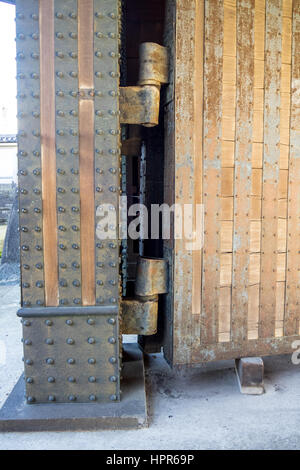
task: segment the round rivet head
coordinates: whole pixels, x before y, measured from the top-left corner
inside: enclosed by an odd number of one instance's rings
[[[67,319],[69,320],[66,320],[66,324],[70,326],[73,325],[73,321],[71,319]]]
[[[51,376],[49,377],[48,377],[47,381],[50,383],[54,383],[55,382],[55,378]]]
[[[47,338],[45,342],[46,342],[47,345],[53,345],[54,343],[53,339],[49,338]]]
[[[95,320],[91,319],[88,319],[87,322],[89,325],[94,325],[95,324]]]
[[[109,362],[113,364],[115,364],[117,361],[115,357],[113,356],[109,358]]]
[[[117,381],[117,377],[115,376],[110,376],[109,378],[110,382],[116,382]]]
[[[27,398],[27,402],[30,403],[30,404],[35,402],[35,398],[31,396],[28,396]]]
[[[115,344],[116,343],[116,339],[114,337],[110,337],[108,340],[109,343],[111,344]]]
[[[24,343],[27,347],[28,346],[32,345],[32,341],[28,339],[24,341]]]
[[[49,395],[48,397],[48,401],[53,402],[56,400],[54,395]]]
[[[69,358],[67,361],[68,364],[71,365],[75,364],[75,359],[73,358]]]
[[[87,341],[88,341],[89,344],[94,344],[95,342],[95,338],[91,337],[89,337]]]
[[[50,320],[46,320],[45,322],[46,326],[52,326],[53,324],[54,323]]]
[[[72,345],[75,343],[74,339],[70,338],[69,338],[66,340],[67,344]]]
[[[70,18],[73,19],[77,19],[77,14],[75,12],[71,12],[69,15]]]
[[[90,395],[89,398],[90,401],[96,401],[96,396],[94,395]]]
[[[48,365],[53,365],[54,363],[54,359],[52,358],[48,358],[47,357],[46,362]]]
[[[61,19],[63,18],[63,14],[60,12],[58,12],[55,14],[56,18]]]
[[[117,400],[117,396],[114,394],[110,396],[110,400],[112,401],[116,401]]]
[[[26,365],[33,365],[33,361],[30,359],[28,359],[25,361]]]
[[[26,379],[26,381],[28,384],[32,384],[34,382],[33,378],[29,377]]]
[[[97,297],[96,302],[98,304],[102,304],[104,301],[103,297]]]
[[[74,300],[73,298],[73,303],[77,305],[81,303],[81,299],[79,298],[75,298]]]
[[[77,382],[76,381],[75,377],[71,376],[68,377],[68,382],[73,383]]]
[[[68,401],[76,401],[76,396],[74,395],[69,395],[68,399],[70,400]]]
[[[109,324],[114,325],[116,322],[117,321],[113,318],[110,318],[108,321]]]
[[[89,364],[92,365],[96,363],[96,360],[93,358],[89,358],[88,361]]]
[[[27,327],[31,326],[31,322],[29,320],[25,320],[23,323],[23,325]]]
[[[96,378],[94,376],[90,376],[88,379],[89,382],[91,383],[95,383],[96,382]]]

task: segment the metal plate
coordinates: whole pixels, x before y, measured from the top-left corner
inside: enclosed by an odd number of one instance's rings
[[[23,325],[23,335],[25,370],[26,396],[28,403],[38,403],[95,402],[109,400],[115,401],[119,400],[118,322],[115,315],[98,314],[66,315],[63,308],[57,308],[57,316],[48,315],[46,308],[40,317],[26,315],[22,321]]]
[[[40,123],[40,82],[39,43],[39,19],[38,2],[34,0],[29,0],[25,2],[17,2],[16,13],[17,77],[18,99],[18,148],[20,229],[21,261],[22,305],[26,307],[33,305],[44,305],[43,241],[41,166]]]
[[[17,13],[19,149],[22,266],[22,306],[35,316],[24,319],[24,355],[26,378],[26,394],[30,403],[106,400],[120,398],[119,373],[120,352],[119,315],[120,290],[119,267],[118,219],[120,184],[119,62],[120,2],[116,0],[29,0],[17,0]],[[99,206],[114,214],[108,237],[103,240],[98,238]],[[87,360],[91,355],[96,361],[90,371]],[[43,306],[45,310],[38,313],[30,308]],[[75,364],[68,364],[67,359],[74,356]],[[92,343],[87,342],[90,335],[96,340]],[[70,375],[77,381],[68,382]],[[95,382],[89,381],[89,377],[95,377]],[[86,310],[87,306],[92,306],[94,310]],[[55,382],[47,380],[51,375]],[[23,316],[24,308],[18,313]]]

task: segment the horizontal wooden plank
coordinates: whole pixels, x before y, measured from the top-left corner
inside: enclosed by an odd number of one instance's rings
[[[221,175],[221,195],[224,197],[233,196],[233,182],[234,172],[233,168],[222,168]]]
[[[221,219],[224,220],[233,220],[233,197],[222,197],[221,200]]]
[[[222,167],[234,167],[234,160],[235,146],[235,142],[233,141],[227,141],[223,140],[222,143]]]

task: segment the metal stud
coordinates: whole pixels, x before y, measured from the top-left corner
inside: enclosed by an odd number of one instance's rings
[[[27,398],[27,402],[30,404],[35,402],[35,398],[31,396],[28,396]]]

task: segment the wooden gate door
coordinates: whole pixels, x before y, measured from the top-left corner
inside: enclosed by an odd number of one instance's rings
[[[300,83],[300,1],[296,0],[180,0],[169,3],[169,22],[177,25],[172,34],[168,30],[167,41],[173,46],[173,78],[166,107],[166,175],[165,187],[166,203],[203,204],[204,220],[203,250],[187,250],[184,238],[165,243],[165,254],[170,258],[172,291],[168,297],[165,351],[167,359],[174,364],[189,364],[220,359],[286,353],[293,350],[293,340],[299,339],[300,285],[300,113],[299,103]]]

